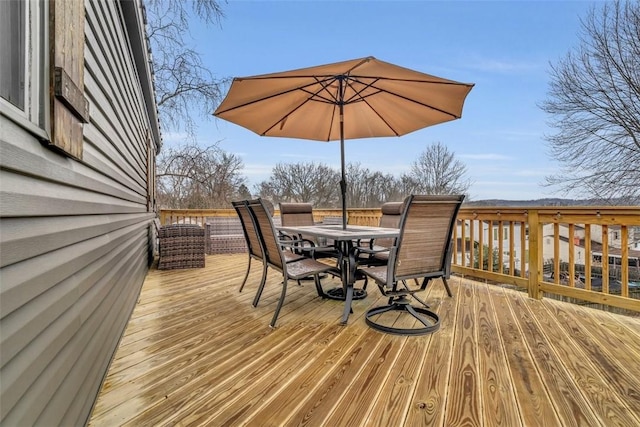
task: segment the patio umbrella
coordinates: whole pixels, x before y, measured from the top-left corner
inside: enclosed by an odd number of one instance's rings
[[[464,101],[474,84],[462,83],[423,73],[378,60],[374,56],[347,61],[276,73],[234,78],[226,97],[213,114],[218,117],[242,126],[262,136],[298,138],[310,140],[329,141],[340,140],[341,160],[341,187],[343,227],[346,228],[346,190],[344,140],[374,137],[400,136],[422,128],[460,118]]]

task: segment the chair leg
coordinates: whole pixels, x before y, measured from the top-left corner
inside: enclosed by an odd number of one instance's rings
[[[448,284],[446,277],[442,277],[442,280],[444,284],[446,290],[449,297],[453,297],[452,291],[451,290]]]
[[[252,257],[249,255],[248,259],[248,263],[246,273],[244,277],[243,281],[239,289],[239,292],[242,292],[244,286],[248,278],[249,272],[250,272],[251,264]]]
[[[434,332],[438,330],[440,326],[440,322],[439,318],[437,314],[428,310],[415,307],[415,308],[408,304],[405,308],[412,316],[421,322],[425,327],[414,332],[417,334],[423,334]],[[428,322],[424,319],[428,317],[431,320]]]
[[[323,298],[327,297],[323,290],[320,279],[319,274],[315,274],[314,277],[314,282],[319,296]]]
[[[367,289],[368,281],[368,276],[364,275],[363,275],[362,279],[364,280],[364,283],[362,287],[362,290],[366,290]]]
[[[266,262],[263,262],[263,267],[262,278],[260,283],[253,301],[253,307],[257,307],[260,298],[264,288],[266,282],[268,266]]]
[[[424,306],[427,308],[429,308],[429,306],[425,301],[418,297],[414,294],[411,294],[411,296]]]
[[[425,301],[420,298],[416,296],[414,292],[411,292],[410,295],[416,300],[427,308],[429,308],[429,306]],[[405,281],[401,281],[402,284],[405,289],[410,290],[408,286]],[[425,281],[428,281],[430,279],[425,279]],[[413,279],[416,281],[417,283],[417,279]]]
[[[285,277],[282,284],[282,290],[281,295],[279,300],[271,322],[270,325],[273,329],[275,326],[277,319],[285,298],[287,286],[287,278]]]

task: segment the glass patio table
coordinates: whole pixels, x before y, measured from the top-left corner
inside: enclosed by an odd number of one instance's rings
[[[329,240],[333,240],[335,246],[340,252],[342,256],[341,265],[339,266],[342,284],[341,294],[339,299],[344,299],[345,303],[341,324],[346,324],[351,310],[351,304],[354,298],[354,287],[356,276],[356,247],[354,241],[382,238],[394,238],[399,236],[399,229],[367,226],[348,225],[345,230],[341,225],[315,225],[313,226],[281,226],[276,228],[280,231],[292,234],[299,234],[319,238],[323,238]]]

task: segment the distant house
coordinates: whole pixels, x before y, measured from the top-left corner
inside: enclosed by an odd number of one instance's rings
[[[471,251],[469,241],[465,244],[466,262],[470,263],[479,244],[481,232],[483,244],[491,247],[496,251],[500,246],[501,241],[503,245],[503,252],[501,257],[504,268],[508,268],[510,259],[509,242],[513,240],[513,256],[516,269],[528,269],[528,264],[526,261],[522,266],[522,260],[528,259],[528,233],[525,237],[525,254],[522,253],[521,226],[519,222],[514,223],[514,228],[513,235],[510,235],[510,223],[507,221],[500,222],[496,221],[486,221],[482,223],[482,232],[478,226],[474,227],[473,236],[470,236],[471,232],[468,225],[465,225],[465,235],[469,239],[473,240],[474,251]],[[456,259],[459,264],[463,262],[460,255],[461,247],[460,237],[457,241],[458,254]],[[461,236],[462,232],[462,228],[459,223],[457,226],[457,235]],[[483,256],[488,257],[489,253],[484,253]]]
[[[497,249],[501,241],[503,242],[502,262],[504,267],[508,266],[510,253],[508,240],[513,240],[513,255],[516,268],[528,269],[528,264],[520,265],[520,259],[528,259],[528,238],[529,230],[525,230],[524,253],[522,255],[521,222],[516,222],[513,226],[513,235],[510,236],[510,224],[507,220],[501,223],[485,221],[482,225],[482,232],[479,226],[474,227],[472,237],[470,227],[465,224],[465,236],[474,242],[474,251],[470,250],[470,243],[467,239],[465,246],[466,262],[470,264],[475,251],[481,239],[487,247],[490,243],[492,248]],[[543,224],[542,241],[542,253],[545,260],[557,259],[561,262],[569,262],[569,228],[564,224],[558,224],[558,254],[555,253],[555,232],[554,223]],[[608,243],[609,265],[619,265],[621,261],[621,232],[619,226],[611,226],[606,229],[604,236]],[[584,265],[587,256],[585,246],[585,228],[577,224],[574,228],[573,243],[573,256],[576,264]],[[598,225],[591,225],[591,260],[594,265],[601,265],[603,233],[603,228]],[[628,262],[631,267],[640,268],[640,251],[636,250],[636,242],[640,236],[640,232],[633,227],[628,230]],[[456,257],[458,263],[463,263],[461,238],[458,237],[456,246],[458,250]],[[458,224],[457,235],[462,236],[462,228]]]
[[[26,0],[10,2],[0,1],[0,371],[0,424],[8,426],[43,425],[85,425],[104,375],[132,311],[152,259],[155,210],[155,157],[161,143],[141,0]]]
[[[542,244],[543,248],[544,260],[557,259],[561,262],[569,262],[569,230],[566,225],[560,224],[558,228],[558,245],[559,253],[555,255],[554,242],[554,224],[545,224],[543,227],[543,239]],[[586,257],[584,245],[581,245],[581,242],[584,237],[584,227],[576,225],[574,231],[573,241],[574,259],[576,263],[584,265]]]
[[[621,231],[619,226],[610,226],[603,232],[603,227],[595,224],[590,226],[590,241],[591,250],[590,254],[593,265],[602,265],[603,239],[607,242],[609,265],[621,265],[622,251]],[[559,254],[554,254],[554,229],[553,224],[546,224],[543,229],[543,249],[546,259],[557,259],[561,262],[569,262],[569,229],[563,223],[558,226]],[[573,242],[574,257],[576,264],[584,265],[586,257],[585,250],[585,227],[575,226]],[[637,232],[633,226],[628,231],[628,244],[627,249],[628,263],[630,267],[640,268],[640,251],[634,249],[636,245],[632,243],[638,236]]]

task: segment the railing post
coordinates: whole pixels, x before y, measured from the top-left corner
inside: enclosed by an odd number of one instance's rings
[[[539,222],[539,215],[537,210],[530,209],[528,212],[527,220],[529,231],[529,260],[528,293],[531,298],[540,299],[543,298],[539,287],[540,277],[540,269],[542,265],[542,252],[541,254],[542,231]]]

